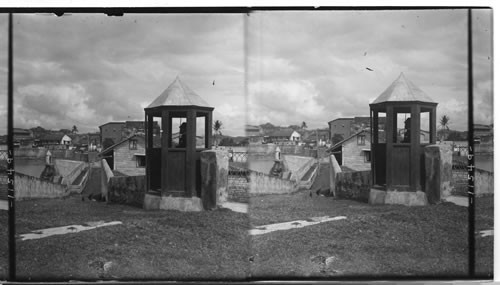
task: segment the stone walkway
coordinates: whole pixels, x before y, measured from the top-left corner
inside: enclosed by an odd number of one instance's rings
[[[8,201],[4,200],[0,200],[0,210],[8,210]]]
[[[294,229],[314,225],[321,223],[339,220],[346,219],[346,217],[344,216],[331,217],[326,216],[322,217],[316,217],[310,218],[306,220],[299,220],[281,223],[272,224],[260,226],[250,230],[249,233],[251,235],[259,235],[268,233],[276,231]]]
[[[231,210],[235,212],[243,213],[247,213],[248,211],[248,204],[246,203],[228,202],[226,202],[221,205],[222,208],[226,208]]]
[[[71,233],[76,233],[82,231],[94,229],[101,227],[107,226],[118,225],[123,223],[119,221],[114,221],[106,223],[102,221],[97,222],[89,222],[84,225],[73,225],[60,227],[50,228],[39,230],[33,231],[27,234],[21,234],[20,236],[23,241],[25,240],[38,239],[55,235],[61,235]]]
[[[457,196],[450,196],[443,199],[447,202],[450,202],[455,204],[459,206],[469,207],[468,206],[468,199],[467,197]]]

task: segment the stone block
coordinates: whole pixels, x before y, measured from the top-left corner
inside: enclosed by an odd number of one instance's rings
[[[201,164],[201,181],[202,179],[201,188],[201,199],[204,209],[207,210],[215,209],[223,203],[227,201],[228,197],[228,167],[229,169],[228,155],[227,151],[217,150],[202,151],[200,156]]]
[[[424,206],[428,204],[427,197],[425,193],[421,191],[412,192],[408,191],[387,191],[386,194],[384,204],[396,204],[410,206]]]
[[[146,210],[159,210],[160,208],[161,196],[149,194],[145,194],[143,208]]]
[[[159,209],[164,210],[177,210],[186,212],[191,211],[203,211],[203,207],[202,200],[197,197],[178,197],[166,196],[162,196],[159,205]]]
[[[387,192],[383,190],[380,190],[371,188],[370,190],[369,197],[369,204],[375,204],[373,205],[381,204],[385,204],[385,200]]]
[[[452,146],[443,144],[439,145],[429,145],[424,148],[425,164],[425,193],[426,193],[430,203],[437,203],[449,196],[451,193],[452,188],[451,184],[452,176]]]

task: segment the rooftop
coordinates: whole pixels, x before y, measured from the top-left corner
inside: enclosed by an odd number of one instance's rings
[[[176,78],[161,95],[156,98],[146,109],[151,108],[162,106],[187,106],[210,107],[208,103],[186,85],[177,77]]]
[[[417,86],[410,81],[401,73],[397,79],[383,92],[370,104],[376,104],[386,102],[394,102],[415,101],[435,103],[430,97]]]

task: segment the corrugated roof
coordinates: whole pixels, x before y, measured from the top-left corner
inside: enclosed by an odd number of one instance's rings
[[[187,86],[177,77],[176,78],[161,95],[156,98],[147,108],[152,108],[162,106],[189,106],[210,107],[206,101],[204,100]]]
[[[370,104],[375,104],[385,102],[390,102],[413,101],[427,102],[436,103],[431,98],[418,87],[406,78],[402,72],[397,79],[382,93]]]

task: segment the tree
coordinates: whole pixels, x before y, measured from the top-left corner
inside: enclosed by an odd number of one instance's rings
[[[343,135],[339,134],[334,134],[334,136],[332,136],[332,145],[334,145],[343,140],[344,140],[344,139]]]
[[[307,122],[303,121],[301,127],[303,129],[307,129],[308,128],[306,123]]]
[[[449,130],[449,126],[448,126],[450,118],[446,115],[443,115],[440,119],[439,123],[441,128],[441,141],[443,141],[445,136],[448,132]]]
[[[222,131],[221,133],[222,125],[223,125],[221,121],[220,120],[216,120],[213,125],[214,135],[215,146],[217,147],[218,145],[217,137],[222,136]]]
[[[72,133],[78,133],[78,129],[75,124],[72,128]]]

